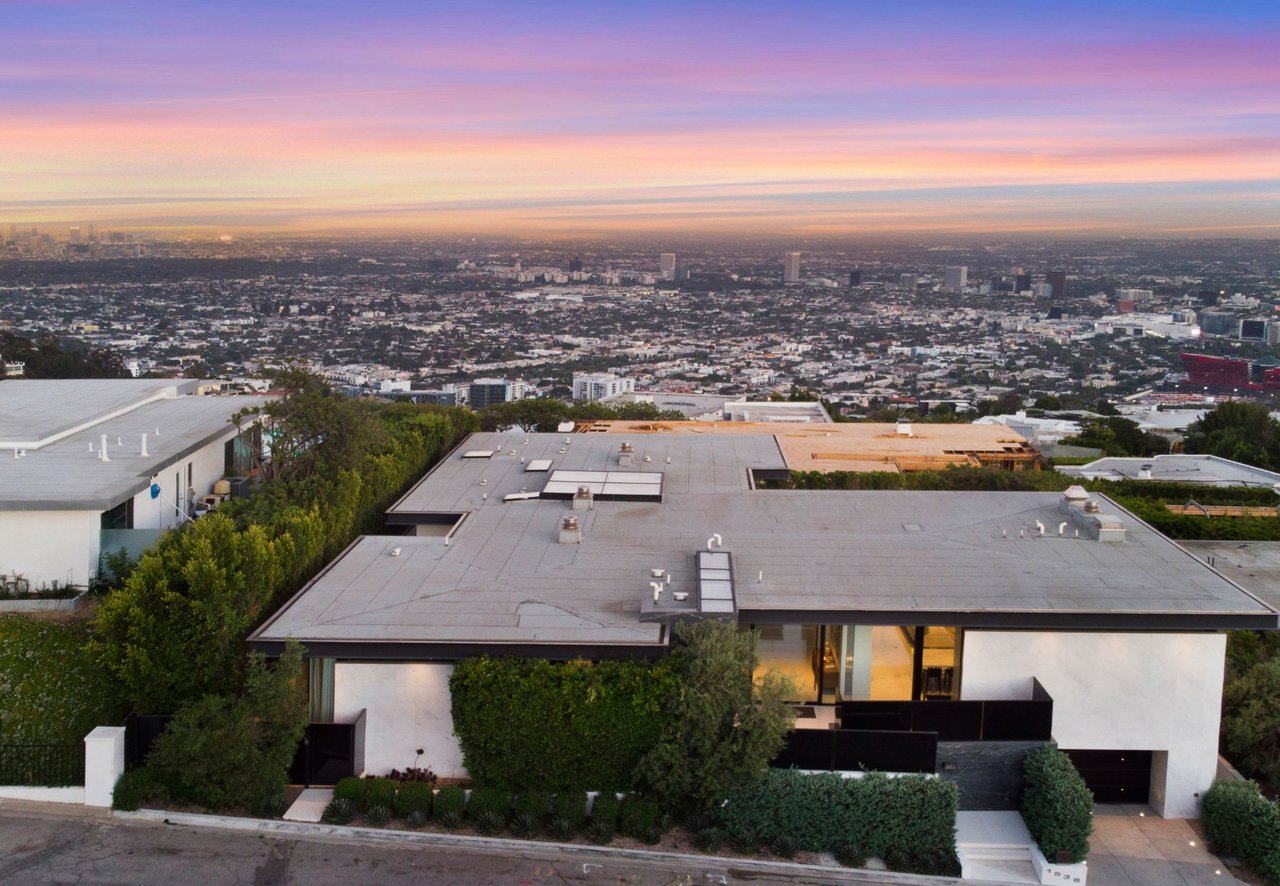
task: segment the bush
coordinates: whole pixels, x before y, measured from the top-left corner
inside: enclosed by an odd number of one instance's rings
[[[368,824],[375,827],[380,827],[386,825],[391,817],[391,811],[389,807],[381,803],[374,803],[369,805],[365,812],[365,819]]]
[[[449,829],[460,827],[464,819],[461,811],[451,809],[440,814],[437,818],[440,825],[444,828]]]
[[[538,834],[542,829],[541,818],[528,812],[516,812],[512,817],[508,827],[511,833],[518,837],[529,837]]]
[[[884,859],[886,867],[891,871],[935,876],[961,877],[961,866],[954,852],[939,851],[924,853],[912,853],[895,847],[886,852]]]
[[[1280,808],[1261,794],[1258,785],[1251,781],[1219,780],[1206,792],[1201,801],[1202,820],[1211,849],[1217,854],[1236,857],[1260,868],[1263,861],[1280,850]]]
[[[368,809],[374,806],[383,806],[389,811],[394,808],[396,793],[395,783],[385,778],[366,779],[367,785],[364,808]]]
[[[629,795],[622,804],[620,816],[620,830],[626,836],[642,838],[653,828],[659,828],[661,816],[661,811],[655,801],[648,799]]]
[[[833,853],[836,859],[843,867],[860,868],[867,864],[867,855],[856,842],[845,841],[840,843],[834,848]]]
[[[589,839],[596,844],[603,845],[609,843],[613,838],[615,834],[615,827],[607,821],[593,819],[587,829],[587,834]]]
[[[559,816],[553,816],[547,826],[548,833],[554,839],[561,842],[567,842],[573,839],[581,825],[568,818]]]
[[[928,776],[907,776],[891,779],[874,772],[860,779],[845,779],[834,773],[806,774],[793,770],[770,769],[756,784],[732,790],[719,814],[729,835],[744,830],[769,843],[785,836],[795,840],[798,848],[824,852],[851,842],[866,854],[881,855],[894,848],[914,857],[938,853],[955,853],[956,785]]]
[[[559,792],[552,798],[551,815],[553,819],[557,818],[564,819],[570,822],[575,830],[584,827],[587,818],[586,811],[587,798],[585,792],[575,792]]]
[[[786,834],[782,834],[774,838],[770,845],[770,848],[773,854],[780,858],[787,859],[793,858],[798,850],[798,841],[790,835]]]
[[[322,822],[345,825],[353,820],[358,810],[353,802],[344,798],[335,798],[328,803],[322,814]]]
[[[1224,752],[1243,773],[1271,786],[1280,786],[1280,658],[1270,658],[1252,666],[1241,676],[1227,683],[1223,692],[1223,712],[1221,726],[1221,739]]]
[[[430,784],[425,782],[409,782],[400,784],[395,795],[395,813],[404,818],[415,812],[421,812],[423,816],[430,815],[433,797],[433,791]]]
[[[550,806],[550,799],[547,794],[539,792],[529,792],[518,795],[514,804],[514,814],[519,815],[525,815],[532,816],[536,821],[539,827],[548,814]]]
[[[747,827],[740,826],[729,829],[728,834],[728,841],[733,850],[741,854],[755,854],[758,848],[758,836],[755,831]]]
[[[301,647],[292,641],[274,668],[269,667],[262,655],[250,655],[245,692],[228,696],[205,696],[182,709],[159,736],[147,758],[147,764],[168,774],[184,796],[208,808],[230,807],[255,810],[282,793],[287,784],[290,768],[308,721],[308,706],[295,683],[301,672]]]
[[[451,813],[455,814],[460,818],[464,809],[466,801],[465,791],[458,785],[449,785],[439,789],[435,795],[432,808],[433,814],[438,818]]]
[[[162,803],[175,798],[172,788],[172,779],[159,770],[145,766],[126,771],[118,780],[113,791],[112,808],[124,811],[134,811],[145,803]]]
[[[261,817],[273,819],[282,818],[287,811],[289,807],[284,795],[277,795],[269,800],[260,807],[258,812]]]
[[[1074,863],[1083,862],[1088,855],[1094,800],[1092,794],[1066,754],[1052,747],[1045,746],[1028,752],[1024,761],[1024,787],[1021,808],[1022,816],[1031,835],[1047,858],[1053,860],[1059,851],[1069,852]]]
[[[718,851],[725,839],[724,831],[715,827],[705,827],[695,832],[693,839],[695,847],[704,852],[713,853]]]
[[[509,792],[493,788],[475,788],[471,792],[467,807],[467,815],[474,820],[487,813],[491,813],[499,818],[499,828],[505,825],[512,809],[512,796]]]
[[[616,830],[621,805],[617,796],[613,792],[603,791],[597,794],[592,805],[591,820],[593,824],[601,823],[606,824],[612,829]]]
[[[510,790],[581,791],[592,789],[625,790],[633,787],[636,765],[662,732],[662,702],[677,690],[673,667],[669,661],[602,661],[589,666],[535,660],[479,658],[458,662],[450,679],[453,721],[468,772],[477,783]]]
[[[410,828],[417,829],[424,827],[428,819],[426,813],[420,809],[414,809],[407,814],[406,819],[406,823]]]
[[[365,808],[368,780],[353,776],[343,778],[335,785],[333,799],[346,799],[353,803],[357,808]]]

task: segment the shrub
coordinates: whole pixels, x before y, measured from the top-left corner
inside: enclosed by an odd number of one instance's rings
[[[258,811],[261,816],[265,818],[282,818],[287,811],[289,806],[283,794],[271,798],[260,807]]]
[[[638,838],[642,838],[650,829],[659,828],[661,812],[656,802],[647,798],[635,797],[629,795],[622,804],[620,819],[620,830],[624,835]]]
[[[795,838],[788,834],[783,834],[776,837],[771,841],[770,848],[774,855],[784,859],[789,859],[793,858],[798,850],[798,842]]]
[[[143,766],[125,772],[118,780],[113,791],[112,808],[124,811],[134,811],[146,802],[165,802],[173,797],[169,778],[162,772],[151,767]]]
[[[422,809],[414,809],[407,814],[406,819],[406,823],[410,828],[417,829],[423,828],[427,821],[427,815]]]
[[[389,811],[394,808],[396,793],[395,783],[386,778],[367,779],[367,788],[364,807],[366,810],[374,806],[383,806]]]
[[[693,839],[694,845],[701,851],[713,853],[719,850],[725,838],[724,831],[716,827],[705,827],[695,832]]]
[[[262,655],[250,655],[245,692],[225,696],[211,695],[198,699],[175,715],[153,746],[146,763],[169,774],[185,796],[209,808],[232,807],[255,810],[283,791],[288,782],[290,768],[308,721],[308,706],[295,683],[301,672],[301,647],[292,641],[274,668],[268,666]]]
[[[420,812],[425,816],[430,814],[433,797],[433,791],[429,782],[407,782],[400,784],[396,792],[394,809],[397,815],[404,817],[411,815],[415,811]]]
[[[587,832],[588,838],[593,842],[602,845],[609,843],[613,838],[615,834],[615,829],[613,825],[606,820],[594,820],[588,825]]]
[[[1085,861],[1089,847],[1088,839],[1092,829],[1093,796],[1066,754],[1052,747],[1044,746],[1027,753],[1024,763],[1024,786],[1021,811],[1029,832],[1047,858],[1053,860],[1059,851],[1069,852],[1074,863]]]
[[[363,808],[366,804],[367,780],[353,776],[341,778],[334,788],[333,799],[346,799],[353,803],[357,808]]]
[[[739,826],[728,830],[728,841],[733,850],[741,854],[754,854],[758,848],[758,835],[750,828]]]
[[[550,804],[550,799],[547,794],[539,792],[530,792],[519,795],[516,799],[514,805],[514,814],[519,815],[529,815],[537,822],[537,827],[541,827],[541,823],[547,817]]]
[[[322,822],[347,825],[353,820],[358,810],[353,802],[344,798],[337,798],[329,801],[322,814]]]
[[[456,814],[460,819],[466,803],[466,793],[459,785],[449,785],[439,789],[435,795],[432,808],[433,813],[438,819],[449,813]]]
[[[769,769],[757,783],[731,791],[720,815],[727,832],[747,831],[770,843],[782,836],[794,839],[798,848],[822,852],[849,842],[855,844],[865,853],[879,855],[894,847],[912,855],[954,851],[958,792],[953,784],[925,776],[907,776],[891,779],[875,772],[860,779],[845,779],[834,773],[806,774],[793,770]]]
[[[1224,752],[1241,771],[1266,783],[1280,785],[1280,658],[1271,658],[1253,665],[1239,677],[1227,683],[1223,692],[1223,713],[1221,725],[1222,745]]]
[[[605,661],[588,666],[535,660],[479,658],[458,662],[450,679],[453,720],[467,770],[476,783],[511,790],[565,791],[594,789],[625,790],[633,787],[636,765],[662,733],[662,702],[678,688],[671,662]]]
[[[527,837],[538,834],[541,830],[541,818],[527,812],[516,812],[512,817],[508,827],[514,836]]]
[[[561,842],[567,842],[573,839],[581,823],[576,823],[571,819],[559,816],[553,816],[550,820],[547,826],[547,830],[550,836],[554,839]]]
[[[856,868],[860,868],[866,865],[867,855],[858,844],[850,841],[843,841],[834,848],[833,853],[836,859],[842,866]]]
[[[587,818],[586,811],[587,798],[585,792],[575,792],[559,792],[552,798],[551,813],[553,818],[561,818],[569,821],[575,830],[584,827]]]
[[[368,824],[375,827],[380,827],[385,825],[391,819],[391,811],[389,807],[381,803],[374,803],[369,805],[365,812],[365,819]]]
[[[607,824],[611,830],[616,830],[621,805],[617,796],[611,792],[603,791],[595,796],[591,811],[591,819],[593,824],[600,823]]]
[[[512,808],[512,796],[509,792],[493,788],[476,788],[471,791],[467,806],[467,816],[473,819],[490,812],[499,819],[499,828],[505,825]]]
[[[1203,823],[1210,846],[1215,853],[1235,857],[1260,867],[1263,860],[1280,849],[1280,808],[1261,794],[1258,785],[1251,781],[1231,781],[1221,780],[1214,783],[1201,800]]]
[[[461,826],[463,819],[462,811],[450,809],[442,813],[438,817],[438,821],[441,826],[447,829],[453,829]]]

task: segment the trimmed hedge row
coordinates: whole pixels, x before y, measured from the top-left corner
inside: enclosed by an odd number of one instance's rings
[[[633,788],[638,761],[658,742],[664,725],[660,706],[679,689],[672,662],[606,661],[588,665],[531,660],[478,658],[457,663],[450,680],[453,723],[463,754],[465,768],[477,784],[514,791],[548,791],[625,790]]]
[[[1083,862],[1088,855],[1094,800],[1092,794],[1066,754],[1049,745],[1028,752],[1024,762],[1024,785],[1021,814],[1030,833],[1047,859],[1052,861],[1059,851],[1070,852],[1074,863]]]
[[[1257,784],[1252,781],[1220,781],[1214,784],[1202,799],[1202,818],[1211,849],[1218,854],[1236,857],[1246,862],[1272,884],[1280,884],[1280,806],[1262,796]]]
[[[805,774],[794,770],[770,769],[756,784],[732,791],[719,814],[730,837],[749,835],[772,845],[782,841],[792,841],[798,848],[816,851],[833,851],[839,847],[854,847],[863,855],[875,855],[899,861],[899,869],[923,867],[926,859],[954,860],[958,791],[954,784],[925,776],[888,777],[881,773],[870,773],[861,779],[844,778],[834,773]]]

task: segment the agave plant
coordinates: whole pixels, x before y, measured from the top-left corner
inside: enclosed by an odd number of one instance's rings
[[[701,851],[714,853],[719,850],[725,838],[724,831],[716,827],[705,827],[698,830],[694,835],[694,844]]]
[[[572,819],[565,817],[553,817],[548,825],[548,833],[556,840],[562,842],[567,842],[572,840],[576,833],[576,828]]]
[[[410,828],[419,829],[426,825],[427,818],[426,814],[420,810],[414,810],[407,815],[406,822]]]
[[[602,845],[611,842],[614,836],[614,828],[611,823],[601,820],[593,820],[589,825],[587,829],[587,835],[593,842]]]
[[[856,868],[865,866],[867,859],[867,855],[858,844],[851,841],[846,841],[836,846],[833,853],[837,861],[843,866]]]
[[[736,829],[729,832],[728,839],[730,846],[737,852],[744,854],[754,854],[757,850],[757,837],[755,833],[748,829]]]
[[[322,813],[322,822],[346,825],[351,822],[355,816],[357,811],[355,804],[347,798],[338,798],[329,802]]]
[[[461,825],[463,820],[461,811],[450,809],[439,814],[438,821],[443,828],[450,829],[455,829]]]
[[[664,830],[659,824],[653,824],[642,829],[639,835],[640,839],[645,843],[649,845],[654,845],[661,841]]]
[[[526,812],[516,814],[509,823],[509,829],[513,835],[520,837],[527,837],[536,835],[541,830],[541,823],[538,816]]]
[[[502,830],[505,823],[504,817],[495,810],[483,810],[474,816],[473,823],[477,830],[484,834],[492,835],[497,833]]]
[[[377,827],[385,826],[392,816],[390,810],[385,804],[373,804],[365,811],[365,819],[368,824]]]
[[[782,834],[775,837],[770,844],[771,852],[780,858],[789,859],[794,857],[799,848],[797,840],[792,836],[788,834]]]
[[[264,803],[260,810],[262,816],[268,818],[282,818],[288,808],[288,804],[283,795],[277,795]]]

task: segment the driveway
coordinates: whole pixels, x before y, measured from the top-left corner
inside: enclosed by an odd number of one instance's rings
[[[1204,845],[1204,841],[1186,820],[1161,820],[1146,806],[1098,806],[1094,816],[1094,832],[1090,841],[1088,885],[1093,886],[1218,886],[1240,883]]]

